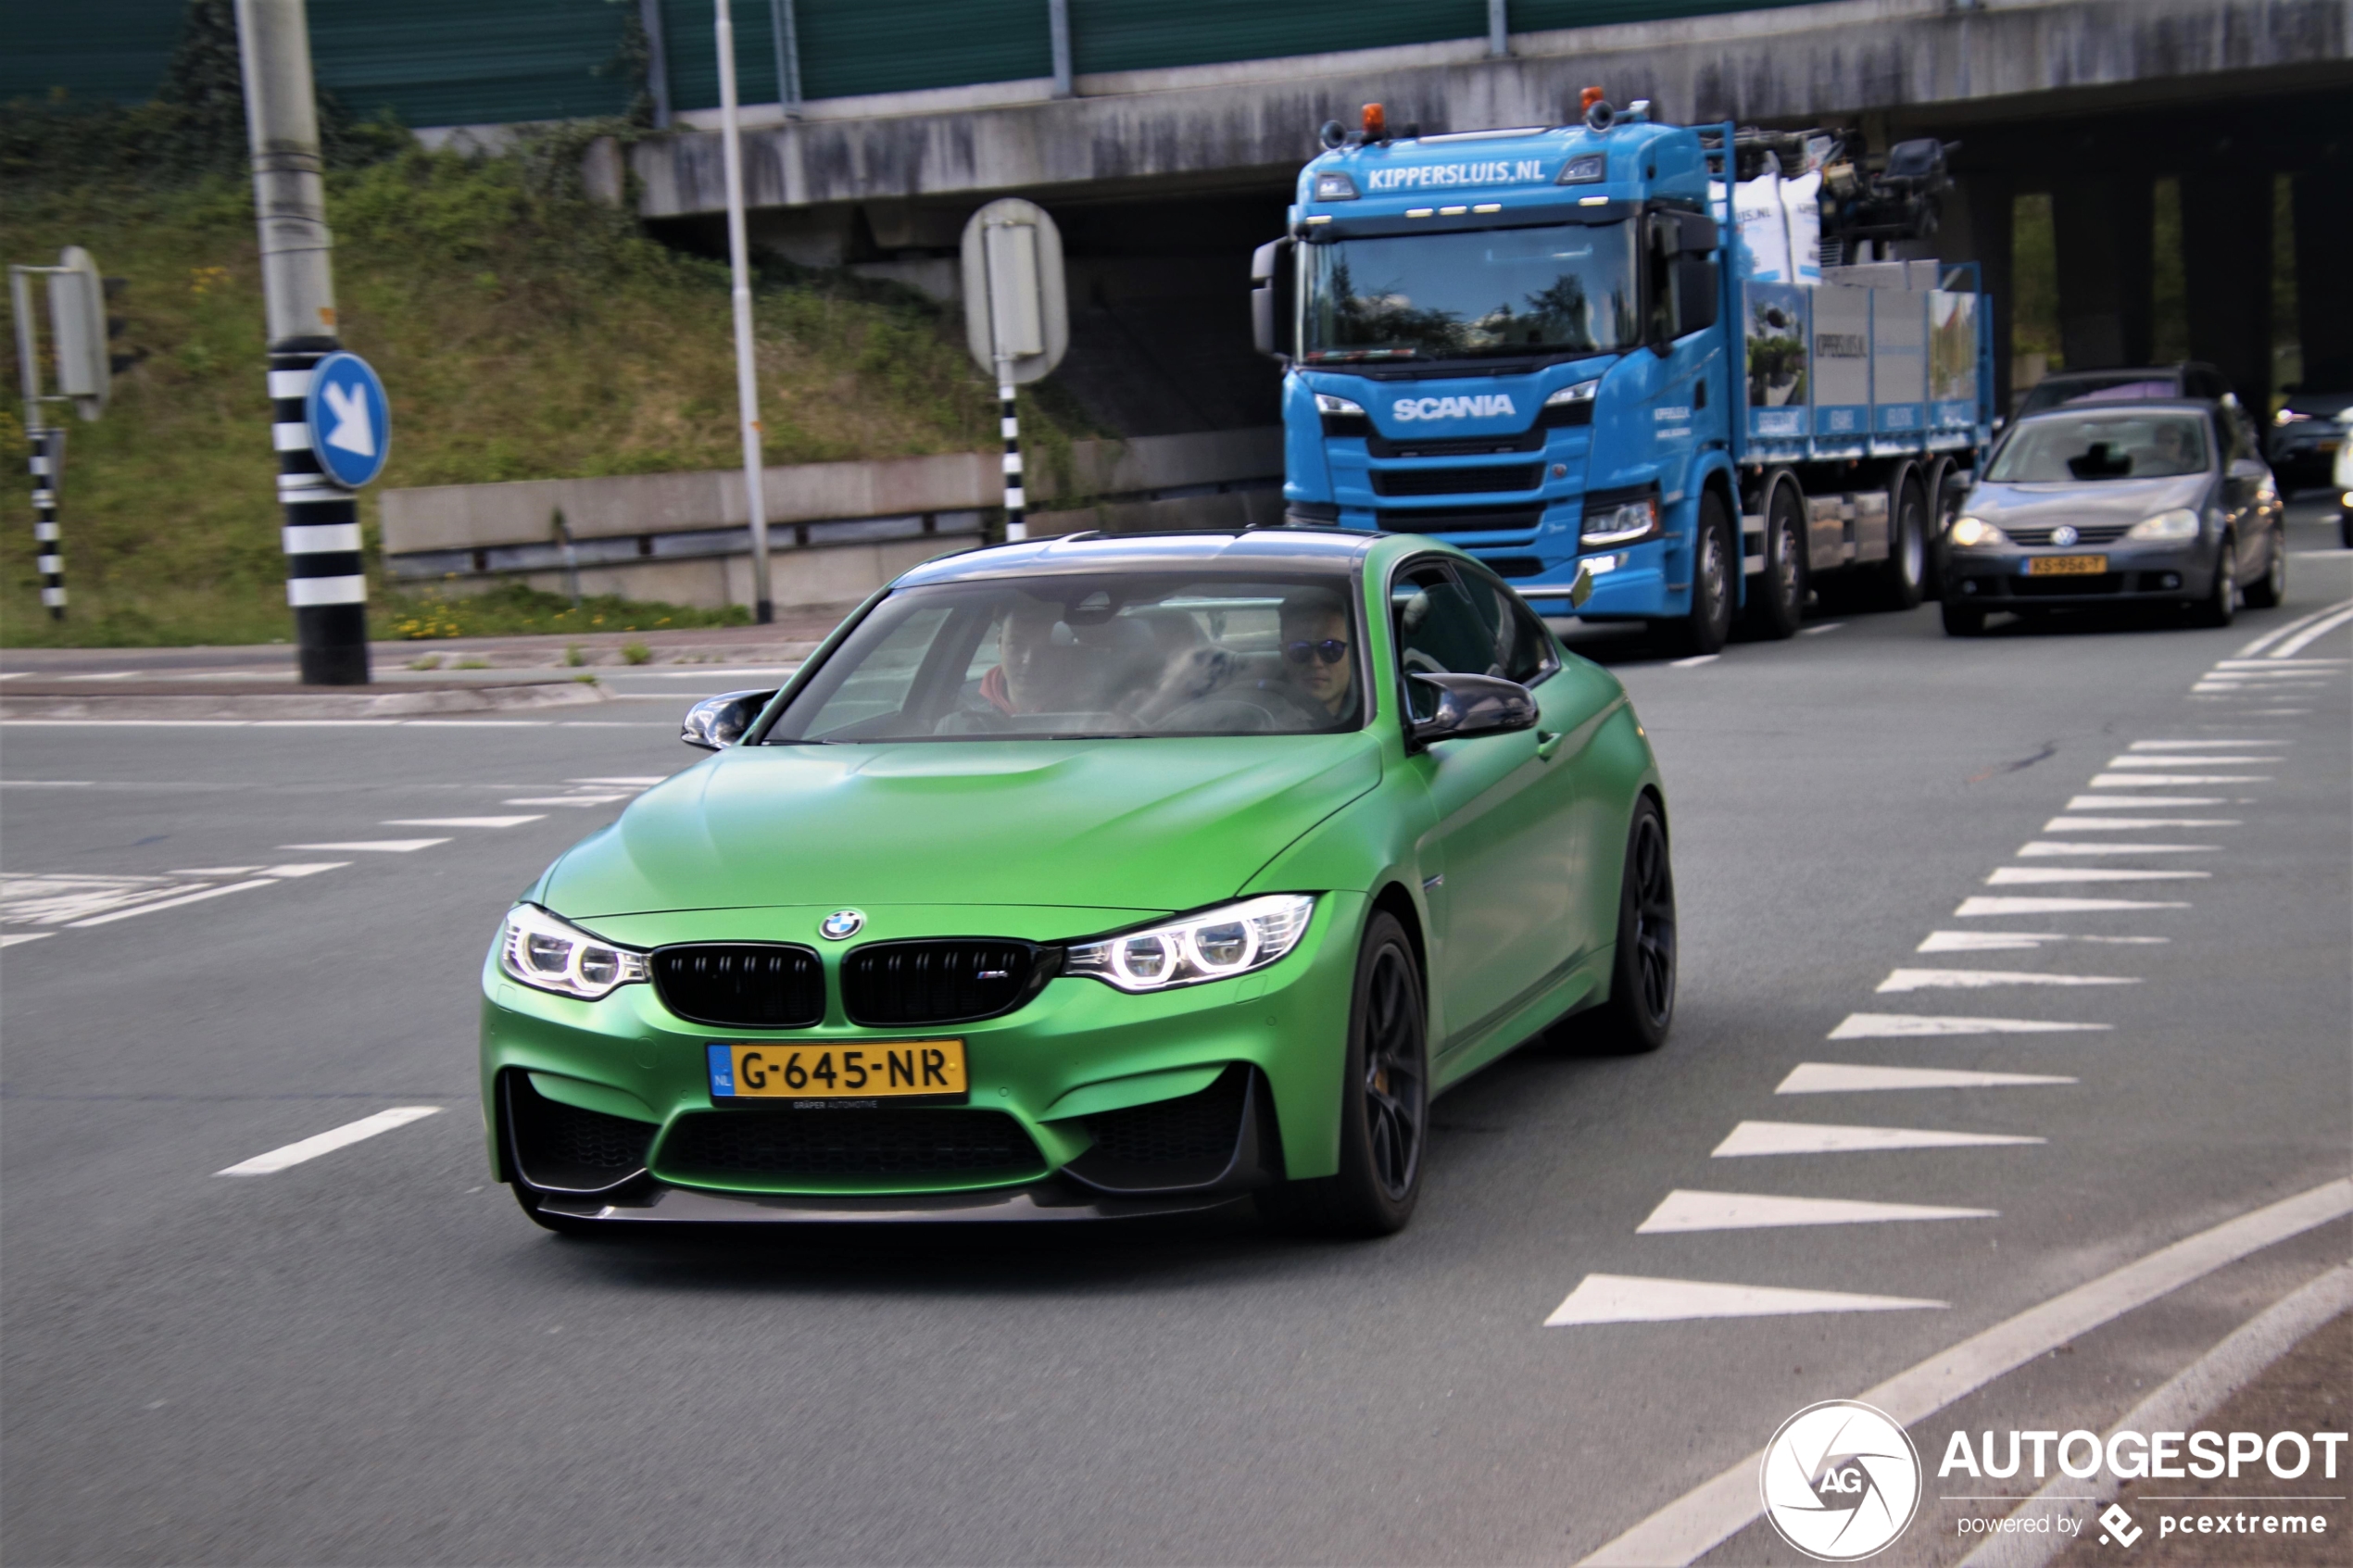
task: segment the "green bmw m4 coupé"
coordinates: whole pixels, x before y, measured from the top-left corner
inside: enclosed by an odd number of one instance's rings
[[[1418,537],[1289,530],[1031,541],[941,558],[905,575],[854,613],[780,692],[731,693],[696,708],[684,738],[716,750],[560,858],[510,912],[484,967],[483,1082],[494,1166],[535,1220],[563,1232],[668,1223],[1099,1219],[1204,1209],[1247,1199],[1290,1227],[1365,1236],[1403,1226],[1419,1193],[1432,1097],[1573,1012],[1572,1029],[1628,1051],[1656,1047],[1672,1020],[1676,927],[1663,795],[1652,749],[1617,680],[1565,650],[1506,585],[1462,552]]]

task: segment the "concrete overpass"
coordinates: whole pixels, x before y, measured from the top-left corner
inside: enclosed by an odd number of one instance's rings
[[[2353,232],[2353,0],[1837,0],[1666,21],[1511,34],[1500,56],[1482,40],[1076,78],[1065,98],[1046,80],[801,104],[788,121],[775,105],[748,115],[747,173],[758,243],[801,264],[840,267],[951,295],[955,234],[972,207],[1000,194],[1023,194],[1046,205],[1065,229],[1077,318],[1065,381],[1115,427],[1140,433],[1264,423],[1272,415],[1273,378],[1248,354],[1241,270],[1250,246],[1279,232],[1293,172],[1316,151],[1315,127],[1371,101],[1428,132],[1567,119],[1579,87],[1597,82],[1618,103],[1647,96],[1667,118],[1780,124],[1859,123],[1875,148],[1918,134],[1961,141],[1942,255],[1982,260],[2007,318],[2012,201],[2020,192],[2054,194],[2067,362],[2077,366],[2144,360],[2151,350],[2150,186],[2162,174],[2182,179],[2193,355],[2221,362],[2253,405],[2270,392],[2270,180],[2282,171],[2296,176],[2297,274],[2307,363],[2353,378],[2353,307],[2341,285]],[[690,128],[640,141],[626,155],[640,213],[686,235],[711,234],[724,197],[717,135]]]

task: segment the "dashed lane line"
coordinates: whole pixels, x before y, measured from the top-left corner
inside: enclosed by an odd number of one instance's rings
[[[1881,995],[1927,989],[1977,989],[2014,985],[2095,986],[2137,985],[2143,982],[2137,977],[2057,974],[2036,972],[1956,970],[1926,968],[1897,968],[1875,988]]]
[[[447,837],[296,844],[282,845],[283,848],[334,852],[410,853],[451,842]]]
[[[585,807],[602,805],[628,798],[624,794],[597,794],[510,798],[501,803],[509,805]]]
[[[2221,784],[2273,782],[2271,775],[2217,774],[2171,774],[2117,772],[2104,772],[2095,775],[2089,782],[2089,787],[2095,790],[2108,789]]]
[[[395,1107],[265,1153],[216,1172],[215,1175],[233,1177],[256,1176],[274,1173],[440,1111],[441,1106],[419,1106]]]
[[[2271,765],[2280,763],[2285,759],[2278,756],[2225,755],[2220,756],[2126,755],[2112,758],[2104,766],[2113,769],[2157,769],[2187,766],[2206,766]]]
[[[2130,818],[2063,815],[2048,820],[2044,826],[2044,832],[2074,832],[2138,830],[2154,827],[2184,827],[2191,828],[2244,826],[2243,820],[2210,818]]]
[[[54,931],[31,933],[0,935],[0,948],[44,939],[55,935]]]
[[[2025,1311],[1856,1396],[1906,1427],[1919,1424],[1987,1384],[2135,1309],[2248,1255],[2353,1212],[2353,1181],[2339,1179],[2204,1231]],[[1681,1568],[1753,1523],[1762,1512],[1755,1478],[1764,1454],[1752,1452],[1586,1557],[1582,1568]],[[1628,1304],[1671,1298],[1681,1281],[1635,1281],[1653,1289],[1624,1292]],[[1561,1316],[1577,1298],[1575,1295],[1548,1322],[1627,1321]],[[1852,1308],[1792,1306],[1789,1311],[1872,1310]],[[1943,1305],[1880,1298],[1903,1306]],[[1609,1295],[1597,1290],[1588,1311]]]
[[[1801,627],[1800,635],[1816,635],[1836,631],[1843,628],[1846,623],[1843,622],[1828,622],[1816,625]]]
[[[257,878],[208,889],[69,922],[69,927],[79,929],[94,927],[166,909],[177,908],[243,891],[276,885],[276,879]]]
[[[2219,852],[2221,846],[2110,842],[2083,843],[2037,840],[2022,846],[2016,853],[2022,858],[2040,858],[2136,854],[2171,854],[2202,852]]]
[[[2153,751],[2172,751],[2200,749],[2227,749],[2234,747],[2275,747],[2294,745],[2293,739],[2259,740],[2141,740],[2131,742],[2127,749],[2133,752]]]
[[[2199,871],[2158,871],[2119,868],[2000,867],[1984,878],[1987,885],[2014,885],[2095,882],[2137,882],[2193,880],[2209,879],[2212,873]]]
[[[1914,950],[1920,952],[2016,950],[2034,950],[2046,944],[2071,941],[2108,945],[2166,945],[2171,938],[2150,935],[2089,935],[2045,933],[1968,931],[1932,931]]]
[[[1825,1036],[1831,1040],[1871,1038],[1914,1038],[1987,1035],[2107,1032],[2115,1027],[2109,1023],[1953,1015],[1920,1015],[1857,1012],[1850,1014]]]
[[[2038,1145],[2047,1142],[2042,1137],[1924,1129],[1743,1120],[1711,1153],[1711,1158],[1741,1158],[1802,1154],[1873,1152],[1916,1148]]]
[[[1952,1088],[2064,1085],[2080,1083],[2077,1077],[1967,1070],[1812,1062],[1800,1062],[1775,1089],[1775,1095],[1790,1095]]]
[[[503,829],[546,820],[543,813],[500,816],[455,817],[385,820],[381,825],[388,825]]]
[[[1891,1223],[1933,1222],[1998,1217],[1998,1210],[1910,1204],[1674,1189],[1636,1229],[1636,1235]]]
[[[1954,911],[1955,918],[1980,918],[2082,912],[2184,909],[2193,907],[2185,901],[2159,901],[2020,896],[1975,896],[1966,898]]]
[[[2069,810],[2110,810],[2120,809],[2179,809],[2254,804],[2251,798],[2213,797],[2163,797],[2120,795],[2077,795],[2070,797],[2065,809]]]
[[[1704,654],[1677,659],[1669,661],[1669,668],[1687,669],[1703,667],[1718,659],[1721,654]]]
[[[1748,1286],[1678,1279],[1595,1273],[1586,1275],[1543,1323],[1549,1327],[1863,1311],[1943,1310],[1950,1304],[1938,1300],[1816,1290]],[[1747,1478],[1753,1490],[1755,1461],[1751,1461]]]

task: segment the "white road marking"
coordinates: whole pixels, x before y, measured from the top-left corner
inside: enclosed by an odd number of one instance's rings
[[[291,844],[282,845],[281,848],[336,852],[361,852],[409,853],[451,842],[446,837],[432,838]]]
[[[1637,1229],[1637,1235],[1860,1223],[1939,1221],[1998,1217],[1997,1210],[1840,1199],[1813,1198],[1675,1189],[1668,1194]]]
[[[2152,769],[2188,766],[2265,765],[2282,763],[2285,759],[2278,756],[2231,755],[2196,757],[2125,755],[2112,758],[2104,766],[2121,769],[2141,768]]]
[[[461,728],[494,728],[550,727],[552,721],[497,721],[472,719],[463,720],[420,720],[399,721],[409,727]]]
[[[1697,668],[1713,662],[1720,658],[1721,654],[1707,654],[1689,657],[1669,661],[1669,667],[1680,669]]]
[[[2219,670],[2249,669],[2258,670],[2275,669],[2284,666],[2302,667],[2310,671],[2323,672],[2353,662],[2349,659],[2332,658],[2312,658],[2283,660],[2264,659],[2227,659],[2219,662],[2215,668]]]
[[[2280,746],[2295,744],[2289,740],[2142,740],[2130,743],[2128,749],[2134,752],[2243,747],[2251,746]]]
[[[395,1107],[260,1155],[215,1173],[218,1176],[251,1176],[273,1173],[437,1112],[443,1108],[436,1106]]]
[[[2128,818],[2088,816],[2060,816],[2049,820],[2044,826],[2043,832],[2070,832],[2133,830],[2149,827],[2224,827],[2243,825],[2243,820],[2186,818]]]
[[[797,671],[799,664],[777,667],[739,668],[687,667],[673,670],[656,670],[642,668],[626,668],[613,672],[636,677],[675,680],[686,680],[711,677],[787,676]]]
[[[240,877],[261,872],[263,868],[257,865],[203,868],[176,868],[170,874],[177,876],[206,877]]]
[[[2077,795],[2070,798],[2066,809],[2070,810],[2153,808],[2172,809],[2226,805],[2233,803],[2230,797],[2167,797]]]
[[[2013,885],[2089,882],[2136,882],[2164,880],[2209,880],[2211,872],[2193,871],[2156,871],[2114,868],[2001,867],[1990,873],[1985,880],[1987,885]]]
[[[0,948],[40,940],[55,935],[53,931],[37,933],[0,935]]]
[[[1930,1148],[2033,1145],[2046,1142],[2043,1137],[1951,1132],[1935,1130],[1744,1120],[1711,1153],[1712,1158],[1735,1158],[1798,1154],[1886,1151]]]
[[[2191,908],[2190,903],[2179,901],[2147,901],[2015,896],[1976,896],[1965,899],[1955,910],[1955,918],[2008,917],[2021,915],[2119,910],[2138,910]]]
[[[164,909],[181,907],[244,890],[276,885],[274,879],[259,878],[188,894],[182,896],[68,922],[72,928],[90,928]]]
[[[1597,1273],[1586,1275],[1543,1323],[1547,1327],[1619,1323],[1645,1323],[1817,1313],[1944,1309],[1948,1303],[1928,1299]],[[1747,1477],[1752,1493],[1756,1464],[1751,1461]]]
[[[512,805],[585,807],[606,804],[628,798],[624,794],[595,794],[555,797],[518,797],[504,800],[502,804]]]
[[[286,719],[249,721],[250,726],[259,728],[380,728],[398,726],[404,721],[386,719]]]
[[[1809,635],[1820,634],[1841,629],[1846,622],[1828,622],[1801,628],[1800,634]]]
[[[1881,994],[1928,989],[1974,989],[2011,985],[2092,986],[2140,984],[2138,977],[2075,975],[2026,972],[1897,968],[1875,988]]]
[[[0,780],[0,787],[12,788],[51,788],[94,787],[94,781],[41,780]]]
[[[428,826],[501,829],[545,820],[545,814],[526,814],[522,815],[385,820],[382,825]]]
[[[2296,633],[2266,655],[2267,659],[2283,659],[2291,658],[2318,639],[2353,621],[2353,608],[2347,608]]]
[[[2139,774],[2107,772],[2095,775],[2088,784],[2092,789],[2191,785],[2271,782],[2270,775]]]
[[[2068,1085],[2079,1083],[2076,1077],[1942,1069],[1805,1062],[1793,1069],[1774,1091],[1778,1095],[1883,1091],[1936,1088],[1966,1088]]]
[[[2210,846],[2110,842],[2082,843],[2037,840],[2024,845],[2016,853],[2021,858],[2040,858],[2133,854],[2161,854],[2218,851],[2221,847]]]
[[[2137,1308],[2255,1252],[2353,1212],[2353,1181],[2341,1179],[2201,1232],[1999,1323],[1856,1396],[1905,1426],[1916,1425],[1991,1382]],[[1756,1479],[1764,1455],[1750,1453],[1586,1557],[1580,1568],[1681,1568],[1754,1522],[1762,1512]],[[1676,1282],[1631,1281],[1632,1286],[1671,1286]],[[1554,1315],[1558,1319],[1577,1298],[1574,1294]],[[1640,1293],[1629,1293],[1629,1304],[1643,1299]],[[1684,1315],[1746,1315],[1717,1311]]]
[[[266,874],[274,878],[300,878],[351,865],[349,861],[292,863],[264,868]]]
[[[2096,1022],[2060,1022],[1971,1016],[1851,1013],[1829,1034],[1827,1039],[1934,1037],[1994,1034],[2031,1034],[2110,1031],[2114,1025]]]
[[[655,776],[624,776],[573,778],[566,781],[570,784],[613,785],[648,787],[666,782],[671,775]]]
[[[148,730],[162,728],[422,727],[446,730],[504,729],[519,727],[668,727],[644,721],[514,721],[414,719],[350,720],[291,720],[28,719],[0,719],[0,727],[48,727],[84,730],[111,727]]]
[[[2328,616],[2339,609],[2353,606],[2353,599],[2347,599],[2309,613],[2282,626],[2269,630],[2238,649],[2233,659],[2223,662],[2227,664],[2238,664],[2251,662],[2254,657],[2279,641]]]
[[[1915,948],[1919,952],[2007,950],[2032,950],[2046,943],[2075,941],[2113,944],[2163,945],[2171,939],[2159,936],[2097,936],[2039,933],[1967,932],[1934,931]]]

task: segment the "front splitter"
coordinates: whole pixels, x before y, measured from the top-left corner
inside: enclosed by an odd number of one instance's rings
[[[549,1216],[611,1224],[874,1223],[1033,1223],[1061,1221],[1112,1221],[1207,1212],[1240,1203],[1248,1195],[1229,1191],[1127,1198],[1088,1193],[1072,1185],[1051,1181],[1028,1186],[975,1193],[830,1197],[725,1193],[658,1185],[629,1194],[626,1203],[601,1198],[542,1197],[539,1210]]]

